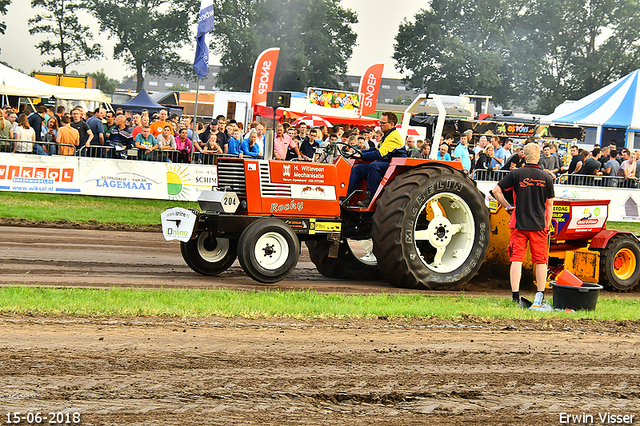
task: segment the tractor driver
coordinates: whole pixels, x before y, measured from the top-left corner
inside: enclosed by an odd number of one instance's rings
[[[348,191],[349,195],[358,188],[363,179],[367,179],[366,190],[366,198],[357,203],[358,207],[368,207],[389,165],[392,157],[406,157],[407,155],[402,138],[399,132],[396,128],[397,120],[397,116],[392,112],[383,112],[379,122],[381,129],[384,134],[377,148],[371,148],[361,152],[363,154],[355,154],[354,157],[359,158],[370,163],[364,164],[357,164],[352,168]]]

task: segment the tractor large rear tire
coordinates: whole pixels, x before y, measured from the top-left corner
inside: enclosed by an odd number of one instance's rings
[[[619,234],[612,237],[608,242],[606,248],[600,250],[601,255],[600,276],[601,283],[609,289],[622,292],[627,292],[633,289],[640,281],[640,268],[638,268],[638,263],[640,259],[640,244],[637,239],[630,235],[623,234]]]
[[[183,258],[189,267],[196,272],[203,275],[210,275],[215,276],[227,270],[234,262],[237,256],[237,241],[212,236],[206,231],[198,234],[195,238],[185,242],[181,242],[181,253]]]
[[[484,197],[472,181],[461,172],[446,166],[430,166],[411,170],[397,177],[384,191],[377,203],[373,219],[372,235],[374,242],[374,253],[378,260],[378,267],[389,282],[398,287],[435,289],[440,288],[457,288],[468,282],[477,272],[484,260],[489,244],[490,231],[489,212],[484,201]]]
[[[356,241],[342,241],[340,244],[337,258],[333,258],[329,257],[329,251],[332,245],[332,241],[324,240],[319,241],[313,240],[306,241],[311,260],[315,265],[319,273],[328,278],[355,280],[381,280],[381,274],[377,266],[377,262],[373,255],[368,255],[364,252],[362,256],[353,252],[351,245],[359,243]]]

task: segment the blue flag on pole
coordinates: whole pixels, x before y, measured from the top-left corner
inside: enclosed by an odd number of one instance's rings
[[[209,51],[206,39],[206,34],[214,29],[214,23],[213,0],[202,0],[198,19],[197,40],[195,57],[193,66],[198,78],[203,78],[207,76],[209,72]]]

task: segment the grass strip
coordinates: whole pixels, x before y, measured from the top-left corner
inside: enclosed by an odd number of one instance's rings
[[[108,224],[121,224],[137,226],[154,225],[160,224],[160,213],[169,208],[179,206],[186,208],[197,208],[197,203],[188,203],[177,201],[100,197],[76,195],[23,193],[15,192],[0,192],[0,217],[23,219],[37,221],[59,221],[64,220],[72,222],[94,222]]]
[[[607,229],[613,230],[624,231],[630,232],[636,235],[640,235],[640,222],[625,222],[607,221]]]
[[[44,287],[9,286],[0,288],[0,313],[89,316],[110,316],[131,317],[135,316],[206,317],[233,317],[262,318],[275,316],[302,319],[343,318],[372,318],[383,316],[402,319],[431,317],[454,320],[470,316],[485,318],[525,319],[546,318],[585,318],[597,320],[640,320],[640,301],[633,298],[603,297],[599,299],[596,311],[571,313],[561,312],[532,312],[516,308],[510,301],[510,297],[455,295],[396,295],[386,294],[364,295],[322,294],[310,290],[296,291],[265,290],[252,292],[219,289],[205,290],[178,290],[172,289],[150,290],[112,288],[108,289],[63,289]]]

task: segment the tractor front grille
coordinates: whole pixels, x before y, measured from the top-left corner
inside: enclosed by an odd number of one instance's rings
[[[271,183],[270,175],[269,170],[269,161],[260,161],[260,171],[261,193],[263,197],[282,197],[291,198],[291,185],[287,184],[279,183]]]
[[[222,188],[229,188],[233,191],[240,197],[246,197],[246,189],[244,165],[244,161],[232,160],[227,160],[219,159],[217,164],[218,178],[218,185]]]

